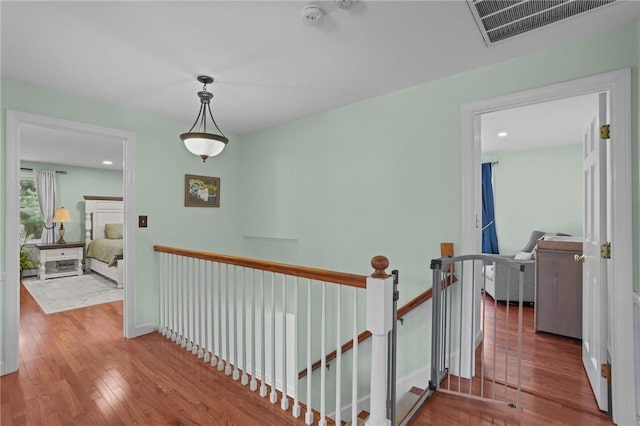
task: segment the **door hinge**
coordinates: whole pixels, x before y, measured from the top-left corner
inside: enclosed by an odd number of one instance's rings
[[[610,139],[610,124],[600,125],[600,139],[601,139],[605,140]]]
[[[601,376],[606,379],[610,379],[611,377],[611,364],[607,363],[603,364],[601,364]]]
[[[608,242],[601,245],[601,258],[606,259],[610,259],[611,257],[611,243]]]

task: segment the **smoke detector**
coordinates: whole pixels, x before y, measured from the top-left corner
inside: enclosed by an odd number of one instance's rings
[[[336,5],[340,8],[343,9],[349,9],[355,6],[358,1],[359,0],[335,0]]]
[[[309,25],[318,25],[322,19],[325,14],[324,10],[317,5],[309,4],[303,8],[302,13],[302,18],[303,22]]]

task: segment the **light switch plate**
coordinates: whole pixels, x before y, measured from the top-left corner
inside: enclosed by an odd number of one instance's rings
[[[139,228],[146,228],[148,223],[148,220],[146,215],[140,215],[139,218],[139,225],[138,223]]]

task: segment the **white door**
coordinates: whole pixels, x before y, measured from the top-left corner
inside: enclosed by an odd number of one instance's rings
[[[606,141],[600,138],[600,125],[607,123],[607,94],[602,92],[599,96],[598,110],[584,136],[583,151],[584,206],[583,283],[583,324],[582,328],[583,350],[583,363],[599,407],[603,411],[608,410],[607,381],[600,375],[600,366],[607,362],[606,337],[607,299],[606,260],[601,258],[600,251],[601,244],[607,242],[606,227],[607,222]]]

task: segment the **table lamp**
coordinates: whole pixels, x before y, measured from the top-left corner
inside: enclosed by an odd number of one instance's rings
[[[61,207],[56,210],[53,220],[54,223],[60,223],[58,244],[63,244],[67,242],[64,239],[65,230],[64,229],[64,222],[71,222],[70,214],[67,208]]]

